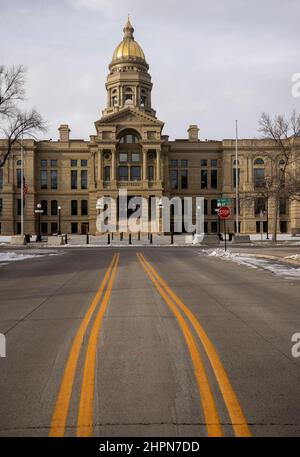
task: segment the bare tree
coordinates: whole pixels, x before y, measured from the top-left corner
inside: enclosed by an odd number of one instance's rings
[[[268,199],[272,198],[274,201],[273,220],[274,224],[273,229],[272,239],[275,243],[277,239],[277,226],[280,200],[284,199],[287,201],[300,200],[300,143],[299,139],[300,133],[300,115],[294,111],[288,120],[282,115],[278,115],[273,118],[268,113],[263,113],[259,121],[259,131],[265,139],[271,141],[272,151],[267,153],[270,164],[270,176],[268,176],[268,184],[267,188],[259,190],[259,193],[266,194]]]
[[[24,100],[25,94],[25,68],[21,65],[6,68],[3,64],[0,68],[0,129],[7,141],[4,150],[0,151],[0,167],[3,167],[14,145],[20,141],[24,136],[29,136],[34,137],[34,132],[46,132],[46,125],[42,117],[35,109],[27,110],[21,110],[17,105]]]

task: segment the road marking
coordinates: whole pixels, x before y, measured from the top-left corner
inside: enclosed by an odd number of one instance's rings
[[[156,278],[162,288],[166,290],[166,291],[172,299],[186,315],[194,328],[205,350],[219,385],[220,390],[227,408],[236,437],[248,437],[252,435],[248,426],[246,418],[243,412],[238,399],[231,384],[228,376],[216,350],[213,344],[204,330],[200,323],[195,316],[189,309],[172,290],[145,258],[141,253],[140,257],[145,263]]]
[[[91,304],[82,321],[74,339],[71,348],[58,394],[51,422],[49,436],[52,437],[63,437],[65,432],[66,423],[68,414],[73,385],[80,351],[87,328],[94,312],[98,304],[113,268],[117,259],[117,255],[115,254],[108,268],[97,292],[93,299]]]
[[[119,258],[119,253],[117,259],[114,265],[112,273],[109,280],[108,286],[91,330],[86,353],[82,382],[77,425],[77,437],[90,437],[93,433],[93,411],[95,382],[96,360],[99,333],[100,333],[102,321],[110,298],[116,274]]]
[[[223,434],[219,416],[210,386],[207,374],[194,338],[184,318],[176,306],[163,289],[152,273],[145,259],[141,254],[137,254],[138,257],[142,265],[162,297],[174,313],[180,326],[186,341],[191,357],[199,390],[200,398],[205,418],[208,436],[213,437],[221,437]]]

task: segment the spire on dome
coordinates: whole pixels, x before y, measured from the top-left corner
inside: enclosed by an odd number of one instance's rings
[[[132,25],[130,21],[130,17],[128,13],[128,19],[126,24],[124,28],[123,29],[124,34],[124,38],[127,38],[134,39],[133,33],[134,31],[134,27],[133,29]]]

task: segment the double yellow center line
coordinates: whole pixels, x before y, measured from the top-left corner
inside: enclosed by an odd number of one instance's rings
[[[98,290],[91,303],[84,317],[73,341],[58,394],[51,422],[49,436],[54,437],[64,437],[66,425],[69,410],[76,370],[82,344],[89,324],[100,301],[106,286],[107,287],[97,313],[91,330],[86,353],[82,383],[77,424],[77,436],[91,436],[93,429],[93,406],[95,375],[97,342],[104,314],[108,304],[116,274],[119,258],[119,254],[115,254],[107,270]]]
[[[208,436],[223,436],[222,428],[217,408],[202,359],[194,337],[189,327],[188,322],[190,323],[200,341],[206,353],[217,381],[229,415],[235,435],[241,437],[249,437],[251,434],[245,417],[236,395],[216,350],[200,323],[195,316],[190,310],[174,292],[145,258],[142,254],[137,254],[139,260],[148,275],[162,297],[175,315],[180,326],[187,344],[191,357],[199,390],[200,398],[205,418]]]

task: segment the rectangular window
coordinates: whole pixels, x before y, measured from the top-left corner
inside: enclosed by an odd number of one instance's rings
[[[45,235],[49,234],[48,233],[48,223],[44,222],[42,222],[41,225],[41,233]]]
[[[71,200],[71,215],[73,216],[77,216],[78,210],[77,200]]]
[[[40,173],[40,188],[43,189],[47,189],[48,183],[48,174],[46,170],[41,170]]]
[[[77,170],[71,170],[71,189],[77,189]]]
[[[57,160],[56,159],[52,159],[51,162],[51,168],[57,168]]]
[[[57,189],[58,185],[58,181],[57,176],[58,178],[58,174],[57,170],[51,170],[51,189]]]
[[[78,223],[76,222],[72,222],[71,225],[71,233],[73,234],[77,234],[78,232]]]
[[[171,189],[178,189],[178,174],[177,170],[170,170],[170,181]]]
[[[122,162],[127,162],[128,160],[128,154],[126,153],[120,153],[119,156],[119,161]]]
[[[110,166],[105,166],[104,169],[104,181],[110,181]]]
[[[71,159],[71,167],[77,167],[77,160],[75,159]]]
[[[131,169],[131,180],[134,181],[139,181],[141,179],[141,175],[140,168],[139,166],[132,166]]]
[[[21,188],[21,169],[17,169],[17,188]]]
[[[211,172],[211,188],[213,189],[217,189],[218,185],[217,173],[218,173],[217,169],[212,169]]]
[[[211,202],[211,215],[217,215],[217,211],[216,211],[218,208],[217,204],[217,200],[216,199],[212,199]]]
[[[51,234],[57,234],[58,232],[58,226],[57,222],[52,222],[51,225]]]
[[[188,170],[181,170],[181,189],[187,189],[188,187]]]
[[[183,168],[187,168],[188,166],[188,160],[184,159],[182,159],[181,162],[181,167]]]
[[[214,233],[218,233],[218,223],[217,221],[213,221],[212,223],[211,221],[211,232]]]
[[[279,214],[282,215],[287,213],[287,202],[286,198],[280,198],[279,205]]]
[[[259,197],[255,199],[255,216],[260,215],[261,210],[262,211],[265,212],[266,210],[266,201],[264,197]]]
[[[119,171],[119,180],[122,181],[128,181],[128,167],[126,166],[119,166],[118,173]]]
[[[3,209],[3,200],[4,199],[0,198],[0,215],[2,215]]]
[[[47,208],[48,210],[47,200],[42,200],[41,203],[41,210],[44,211],[40,214],[43,215],[47,215],[47,211],[48,213]]]
[[[133,153],[131,154],[131,158],[133,162],[139,162],[140,160],[140,153],[136,152],[138,153]]]
[[[51,200],[51,216],[56,216],[58,213],[58,207],[57,200]]]
[[[43,168],[47,168],[47,160],[43,159],[40,161],[40,167]]]
[[[207,189],[207,170],[201,170],[201,189]]]
[[[253,170],[253,174],[254,186],[257,187],[264,187],[265,185],[265,169],[263,168],[254,168]]]
[[[81,162],[81,167],[87,167],[88,163],[89,162],[85,159],[82,159]]]
[[[154,166],[150,165],[152,166],[148,166],[148,179],[149,181],[153,181],[154,179]]]
[[[84,216],[88,215],[88,201],[86,200],[81,200],[81,215]]]
[[[200,161],[201,164],[201,167],[207,167],[207,159],[201,159],[201,163]]]
[[[81,170],[81,189],[87,189],[88,187],[88,171],[86,170]]]
[[[208,213],[208,203],[207,199],[204,199],[204,215],[207,215]]]
[[[178,167],[178,163],[177,159],[171,159],[170,162],[170,166],[176,168]]]
[[[217,159],[211,159],[211,167],[217,167],[218,163]]]
[[[0,189],[3,189],[3,169],[1,166],[0,171]]]

